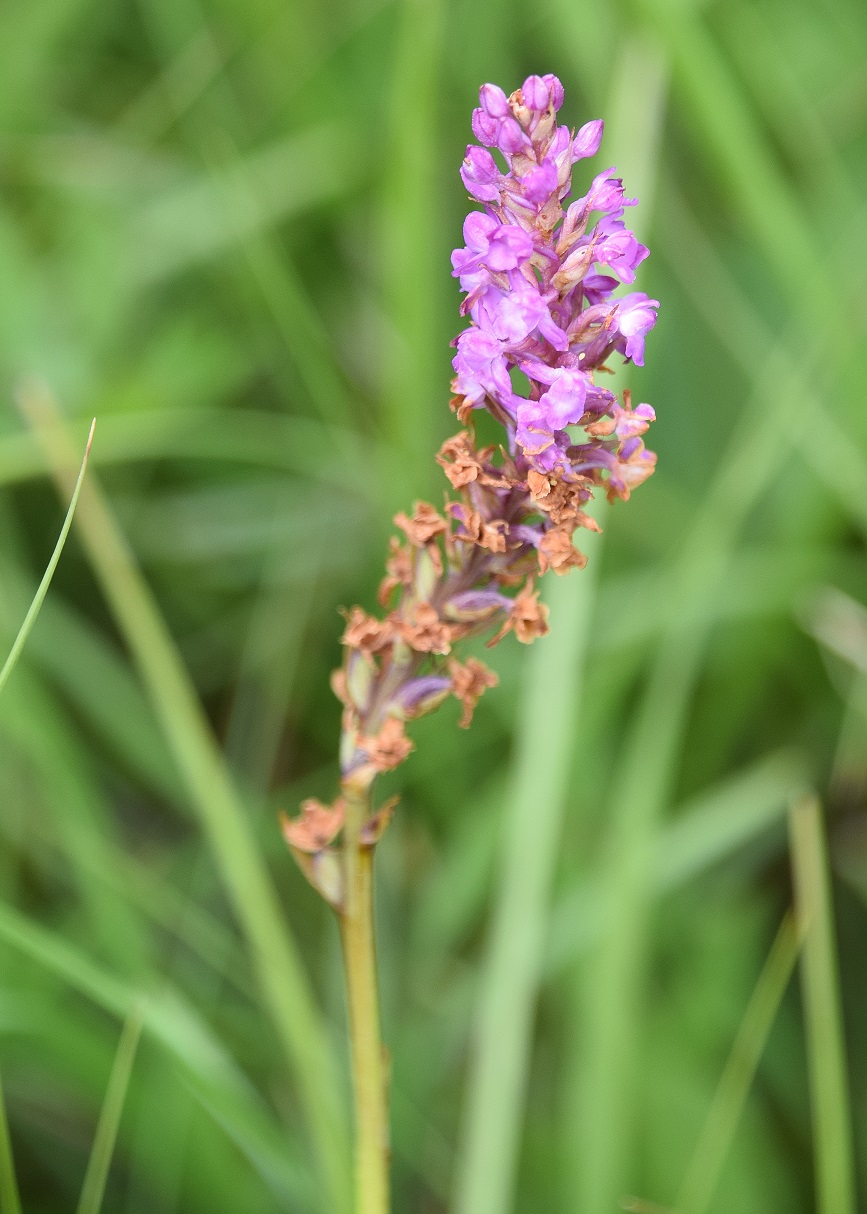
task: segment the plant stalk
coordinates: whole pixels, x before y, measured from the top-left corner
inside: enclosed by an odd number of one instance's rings
[[[355,1113],[355,1156],[356,1214],[389,1214],[389,1141],[386,1068],[380,1031],[373,906],[373,847],[364,844],[361,839],[362,825],[369,815],[368,797],[347,791],[343,849],[345,889],[340,919],[349,1019],[349,1030]]]

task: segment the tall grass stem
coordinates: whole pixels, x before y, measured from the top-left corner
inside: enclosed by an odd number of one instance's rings
[[[793,972],[799,949],[799,931],[794,917],[790,912],[783,920],[750,1000],[715,1093],[676,1204],[679,1214],[704,1214],[710,1204],[775,1018]]]
[[[320,1168],[323,1210],[342,1213],[350,1207],[348,1148],[334,1060],[295,943],[284,920],[272,882],[243,805],[229,777],[207,719],[155,601],[98,485],[91,479],[80,496],[77,524],[85,550],[137,665],[208,838],[236,914],[246,936],[264,1000],[296,1081]],[[36,432],[56,480],[66,491],[70,461],[69,443],[50,392],[45,384],[34,380],[21,384],[18,404]]]
[[[115,1056],[77,1209],[77,1214],[99,1214],[103,1201],[119,1126],[143,1024],[143,1017],[140,1007],[135,1007],[125,1021]]]
[[[381,1041],[375,939],[373,884],[373,848],[362,843],[360,836],[363,823],[368,814],[368,798],[348,795],[343,847],[345,881],[344,902],[340,917],[349,1020],[349,1031],[355,1107],[355,1148],[356,1214],[387,1214],[389,1207],[389,1139],[386,1065]]]
[[[812,1114],[817,1214],[855,1214],[856,1205],[851,1119],[830,882],[821,806],[816,796],[807,796],[794,803],[789,814],[793,873],[798,914],[804,937],[801,971]]]

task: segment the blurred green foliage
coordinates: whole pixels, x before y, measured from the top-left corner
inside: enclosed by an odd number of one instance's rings
[[[555,71],[567,85],[564,121],[611,120],[599,167],[616,162],[641,202],[639,225],[653,252],[636,285],[663,302],[645,368],[629,374],[633,390],[656,407],[657,475],[627,504],[610,509],[588,570],[552,588],[553,636],[527,654],[509,640],[493,656],[502,681],[460,736],[454,704],[413,729],[418,749],[393,782],[403,804],[378,853],[379,919],[385,1034],[392,1050],[395,1211],[580,1211],[644,1210],[855,1213],[845,1135],[852,1117],[856,1182],[867,1201],[867,1043],[864,1038],[867,905],[867,414],[863,407],[867,168],[866,11],[853,0],[817,6],[801,0],[637,0],[519,5],[510,0],[337,0],[325,10],[304,0],[8,0],[0,12],[0,659],[11,647],[52,551],[67,503],[51,484],[51,453],[14,407],[23,382],[43,381],[59,403],[78,454],[95,413],[91,491],[23,655],[0,698],[0,1067],[22,1205],[34,1214],[75,1208],[94,1210],[107,1167],[106,1212],[338,1211],[346,1162],[347,1083],[337,930],[282,848],[275,813],[334,790],[339,712],[327,676],[339,659],[340,605],[373,603],[392,512],[443,489],[432,451],[448,433],[449,342],[460,325],[448,258],[468,205],[457,175],[480,82],[515,88],[529,71]],[[793,901],[786,806],[806,786],[824,799],[839,958],[837,986],[818,828],[800,831],[798,903],[815,914],[803,945],[804,1000],[790,977],[801,942],[782,922]],[[0,1196],[12,1207],[0,1119]]]

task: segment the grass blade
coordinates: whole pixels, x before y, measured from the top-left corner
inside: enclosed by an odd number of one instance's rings
[[[399,340],[389,343],[382,384],[386,410],[384,419],[387,436],[402,452],[401,464],[389,474],[402,477],[393,497],[418,490],[418,475],[425,466],[416,455],[433,445],[431,419],[438,416],[438,397],[444,366],[437,347],[430,339],[431,328],[441,326],[443,293],[439,259],[443,245],[441,219],[436,204],[436,161],[431,151],[437,144],[440,110],[436,100],[443,73],[443,41],[446,25],[443,0],[402,0],[391,87],[387,165],[381,205],[384,217],[382,246],[383,288],[390,321]],[[425,283],[423,295],[407,291],[407,282]]]
[[[201,1104],[267,1180],[296,1203],[292,1209],[310,1210],[308,1175],[303,1173],[299,1147],[293,1142],[288,1143],[223,1045],[189,1003],[165,982],[151,991],[124,982],[98,964],[80,948],[0,901],[0,938],[22,954],[30,958],[110,1014],[125,1020],[139,1007],[148,1033],[163,1046],[172,1062],[181,1072]]]
[[[510,1208],[532,1036],[532,1028],[548,923],[548,905],[565,803],[573,737],[575,733],[593,590],[590,571],[598,562],[598,545],[593,544],[592,565],[570,580],[556,581],[547,596],[552,616],[552,634],[534,650],[517,735],[520,741],[511,787],[501,880],[480,995],[476,1029],[476,1055],[470,1076],[463,1152],[456,1205],[457,1214],[498,1214]],[[555,706],[550,703],[551,687],[566,687],[565,699]]]
[[[769,1034],[796,962],[800,943],[794,915],[788,914],[783,920],[749,1003],[719,1083],[685,1178],[677,1203],[679,1214],[705,1214],[724,1164]]]
[[[797,908],[804,939],[801,975],[805,1018],[813,1127],[817,1214],[856,1214],[851,1120],[830,883],[820,802],[812,795],[793,804],[790,815],[792,862]]]
[[[6,1112],[5,1098],[0,1080],[0,1208],[4,1214],[21,1214],[21,1205]]]
[[[764,252],[780,283],[784,286],[797,310],[804,315],[800,270],[807,265],[823,301],[833,299],[833,286],[819,259],[803,211],[788,185],[737,81],[731,65],[724,59],[700,12],[674,11],[661,0],[637,0],[633,7],[642,10],[670,51],[676,77],[689,103],[683,109],[696,140],[710,159]]]
[[[64,522],[55,548],[36,593],[7,658],[0,673],[0,692],[1,692],[18,660],[41,608],[59,561],[73,520],[89,457],[96,423],[95,418],[91,425],[85,451]]]
[[[143,1025],[142,1012],[135,1007],[124,1023],[101,1112],[76,1214],[98,1214],[101,1208],[131,1073]]]
[[[781,752],[768,757],[708,792],[661,828],[655,844],[650,877],[652,895],[659,897],[678,888],[739,851],[782,821],[792,800],[805,788],[806,774],[803,763],[791,752]],[[555,974],[576,960],[605,931],[614,909],[599,884],[583,878],[561,896],[552,913],[546,951],[546,973]]]
[[[348,1149],[345,1122],[333,1058],[293,938],[282,917],[275,890],[242,805],[228,774],[191,682],[155,602],[99,488],[91,481],[82,495],[78,519],[82,542],[139,670],[199,814],[254,961],[264,1001],[296,1079],[321,1172],[323,1209],[343,1212],[349,1205]],[[57,481],[64,484],[69,461],[66,436],[60,425],[54,401],[43,384],[32,382],[22,387],[19,403],[38,435]]]
[[[0,674],[0,692],[3,689],[21,654],[44,601],[69,533],[87,466],[96,424],[95,418],[91,424],[84,454],[65,519],[51,558],[35,595]],[[5,1099],[0,1080],[0,1208],[10,1214],[20,1214],[21,1208],[5,1105]]]
[[[581,1075],[577,1137],[584,1146],[576,1205],[588,1214],[603,1214],[620,1198],[629,1151],[629,1106],[635,1070],[635,1031],[648,926],[646,918],[655,838],[661,814],[673,788],[691,702],[702,664],[712,617],[706,606],[718,591],[741,529],[778,474],[782,446],[799,443],[813,414],[812,369],[817,364],[818,348],[806,334],[797,360],[789,352],[800,325],[793,322],[790,333],[767,353],[729,444],[666,578],[670,589],[668,621],[618,767],[604,867],[615,917],[585,993],[587,1022]]]

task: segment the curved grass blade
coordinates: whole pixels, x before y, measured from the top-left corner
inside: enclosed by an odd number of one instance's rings
[[[294,939],[282,915],[271,877],[199,700],[158,607],[98,486],[89,482],[78,519],[83,545],[144,682],[215,856],[235,914],[245,934],[260,985],[264,1007],[270,1015],[297,1085],[320,1171],[322,1208],[336,1213],[349,1209],[348,1145],[344,1113],[333,1056]],[[64,467],[68,465],[67,439],[48,388],[41,381],[30,381],[19,390],[19,406],[36,431],[58,483],[64,483]]]
[[[686,884],[761,838],[784,820],[790,802],[806,788],[807,767],[795,752],[779,751],[712,788],[662,826],[654,845],[650,882],[652,897],[658,898]],[[552,911],[545,960],[546,975],[555,975],[580,957],[607,929],[614,911],[607,888],[584,876],[562,895]]]
[[[245,1076],[195,1008],[179,992],[164,983],[150,989],[129,984],[102,967],[76,945],[0,900],[0,939],[112,1015],[128,1019],[138,1006],[149,1034],[164,1050],[204,1109],[278,1193],[295,1203],[289,1207],[305,1213],[321,1206],[321,1194],[317,1202],[297,1144],[285,1138]]]
[[[137,1005],[130,1013],[123,1026],[102,1108],[76,1214],[98,1214],[101,1209],[122,1113],[143,1024],[143,1015]]]
[[[754,990],[721,1077],[686,1175],[676,1206],[680,1214],[703,1214],[709,1206],[751,1087],[759,1062],[795,965],[800,947],[799,931],[794,916],[789,912],[783,920]]]
[[[2,1083],[0,1081],[0,1209],[6,1214],[21,1214],[21,1205],[8,1126]]]
[[[55,548],[36,593],[7,658],[0,673],[0,692],[1,692],[17,662],[41,608],[61,556],[73,519],[88,462],[96,424],[95,418],[91,425],[84,455],[73,491],[69,507]]]

